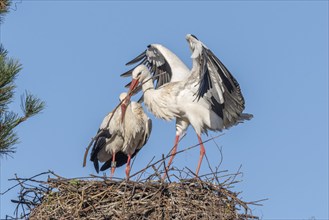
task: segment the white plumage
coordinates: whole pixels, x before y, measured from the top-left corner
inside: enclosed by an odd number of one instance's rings
[[[114,174],[115,168],[126,164],[126,173],[127,179],[129,178],[130,168],[130,161],[146,143],[150,135],[152,127],[152,123],[151,121],[144,112],[142,106],[138,103],[125,100],[127,94],[125,93],[120,94],[121,108],[119,108],[115,111],[108,114],[103,120],[99,129],[97,138],[93,147],[90,160],[94,162],[94,166],[97,172],[99,172],[99,166],[98,162],[105,162],[100,170],[103,171],[110,167],[111,167],[111,176]],[[123,117],[122,112],[124,112],[124,120]]]
[[[241,113],[244,109],[244,99],[240,90],[239,84],[218,58],[200,41],[194,36],[189,34],[185,37],[189,44],[192,54],[193,67],[189,72],[183,71],[183,74],[177,79],[180,73],[171,71],[177,68],[185,69],[186,66],[174,55],[162,52],[161,47],[156,45],[157,52],[163,53],[157,57],[163,58],[167,61],[161,66],[161,62],[154,62],[155,58],[150,58],[147,51],[143,53],[127,64],[135,63],[141,61],[140,65],[132,70],[132,81],[130,85],[130,91],[133,91],[141,81],[144,94],[144,102],[148,109],[157,117],[166,120],[171,120],[176,118],[176,134],[175,143],[168,166],[169,167],[177,150],[178,141],[181,136],[191,124],[197,134],[200,145],[200,157],[196,173],[198,175],[200,167],[205,151],[200,135],[208,130],[219,131],[223,129],[228,128],[246,119],[251,119],[253,115]],[[151,72],[155,75],[154,77],[157,81],[156,88],[153,83]],[[166,74],[168,75],[162,81],[161,77]],[[129,75],[129,72],[122,75]],[[178,81],[170,80],[174,78]],[[159,77],[158,74],[164,74]]]

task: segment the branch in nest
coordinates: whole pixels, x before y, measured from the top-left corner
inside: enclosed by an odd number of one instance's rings
[[[222,185],[213,182],[216,178],[218,181],[220,172],[206,174],[196,179],[179,179],[179,182],[164,183],[161,178],[161,173],[166,172],[153,166],[153,173],[144,181],[128,181],[124,180],[116,181],[105,179],[101,177],[65,178],[59,176],[50,171],[41,173],[30,178],[21,178],[17,177],[11,180],[17,181],[21,188],[19,198],[11,201],[17,204],[16,213],[16,217],[23,216],[24,218],[35,219],[53,218],[58,219],[120,219],[124,218],[135,219],[156,219],[160,215],[164,216],[164,219],[200,219],[204,218],[211,219],[258,219],[258,216],[253,216],[249,205],[259,205],[262,200],[251,202],[245,202],[238,198],[236,193],[229,190]],[[191,176],[195,175],[187,168],[183,170],[174,169],[180,174],[176,177],[181,176],[185,173]],[[43,175],[51,175],[47,182],[37,179]],[[242,207],[245,211],[241,214],[238,207]]]

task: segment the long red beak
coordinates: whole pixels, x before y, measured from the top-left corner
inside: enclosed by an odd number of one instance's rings
[[[133,79],[131,83],[129,88],[128,95],[129,99],[127,100],[130,100],[130,98],[135,91],[134,91],[137,86],[139,82],[139,80],[137,79]]]
[[[124,120],[126,109],[127,107],[124,100],[123,103],[121,105],[121,122],[125,121]]]
[[[125,99],[122,103],[121,106],[121,122],[123,122],[125,116],[127,105],[126,103],[129,103],[132,95],[139,82],[138,79],[133,79],[130,85],[127,97]]]

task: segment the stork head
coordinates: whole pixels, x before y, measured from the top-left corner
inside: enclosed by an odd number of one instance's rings
[[[132,81],[130,85],[128,94],[129,98],[130,98],[133,93],[134,95],[134,91],[136,87],[137,87],[140,82],[142,83],[150,74],[149,70],[148,69],[145,65],[139,65],[133,70],[132,75]]]
[[[194,59],[198,57],[200,56],[198,55],[201,55],[202,50],[202,46],[203,46],[202,42],[198,40],[198,38],[192,34],[187,34],[186,37],[186,39],[189,45],[190,49],[192,53],[191,58]]]
[[[127,96],[127,93],[126,92],[122,92],[119,97],[120,102],[123,102]]]
[[[127,100],[127,93],[123,92],[124,93],[121,93],[119,97],[121,104],[121,122],[123,122],[127,106],[129,105],[129,100]]]
[[[122,106],[121,104],[122,114],[122,122],[123,120],[125,115],[126,107],[130,102],[131,97],[134,93],[136,91],[134,91],[140,82],[142,83],[149,75],[150,77],[150,73],[148,69],[145,65],[139,65],[133,70],[132,75],[132,81],[131,81],[129,89],[128,94],[125,95],[127,96],[124,100]]]

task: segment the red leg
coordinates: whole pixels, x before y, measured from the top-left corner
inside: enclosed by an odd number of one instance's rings
[[[203,157],[205,153],[205,149],[201,139],[200,135],[196,135],[198,136],[198,138],[200,145],[200,155],[198,164],[196,172],[197,177],[200,169],[200,168],[203,158]]]
[[[177,151],[178,141],[179,143],[179,135],[176,135],[175,140],[174,146],[171,152],[171,156],[168,164],[166,169],[166,173],[164,174],[163,179],[165,179],[167,171],[168,171],[175,155]]]
[[[128,154],[128,158],[126,168],[126,179],[129,180],[130,170],[130,166],[131,156],[132,155]]]
[[[113,176],[116,168],[115,154],[113,151],[112,156],[112,160],[111,169],[111,173],[110,178],[112,179]]]

